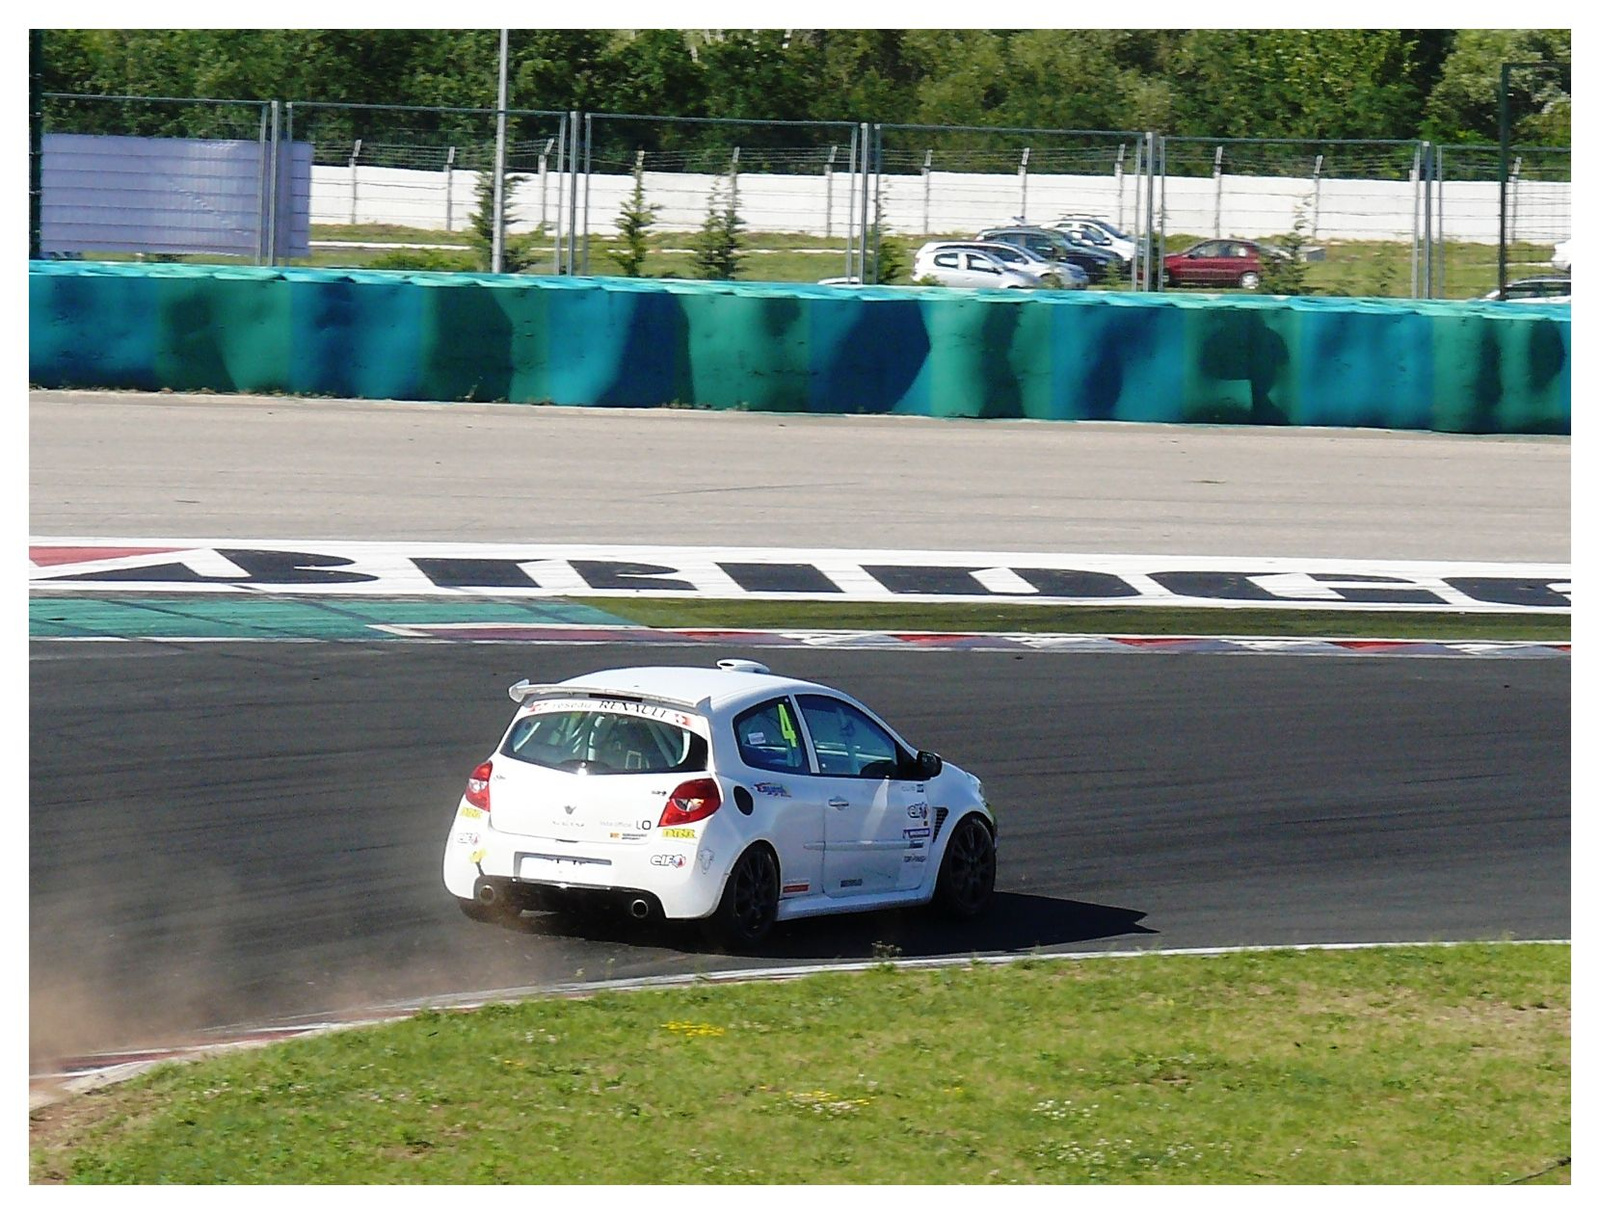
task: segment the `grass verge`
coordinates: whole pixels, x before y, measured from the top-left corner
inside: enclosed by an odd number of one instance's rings
[[[709,984],[423,1014],[389,1026],[340,1032],[174,1067],[29,1115],[34,1182],[137,1183],[1295,1183],[1570,1183],[1570,947],[1486,944],[1299,953],[1293,951],[979,965],[818,975],[785,983]]]
[[[1307,293],[1337,296],[1407,298],[1412,290],[1412,249],[1409,241],[1315,241],[1322,259],[1306,264]],[[747,257],[738,274],[740,281],[809,282],[844,273],[845,239],[797,233],[745,233]],[[467,243],[466,233],[373,224],[356,225],[314,225],[310,236],[317,241],[386,242],[436,246],[414,252],[416,268],[471,270],[479,266],[476,253],[435,247]],[[1443,298],[1477,298],[1498,284],[1498,247],[1447,240],[1443,246],[1439,274]],[[679,251],[689,246],[693,232],[654,232],[647,239],[646,277],[694,278],[693,256]],[[408,254],[397,250],[320,247],[294,264],[333,267],[402,267]],[[1507,250],[1511,278],[1549,274],[1552,245],[1514,241]],[[619,246],[613,239],[590,236],[590,272],[601,276],[618,272],[607,251]],[[909,255],[926,239],[971,239],[970,233],[898,235]],[[1167,253],[1180,252],[1204,236],[1168,232],[1165,245]],[[219,260],[201,254],[162,259],[201,262]],[[531,272],[546,273],[547,260],[541,257]],[[129,260],[133,255],[106,254],[109,260]],[[535,241],[541,249],[554,240],[553,236]],[[909,268],[900,280],[909,282]]]
[[[1321,611],[1235,608],[1101,608],[1016,604],[954,603],[838,603],[819,601],[575,598],[576,602],[652,627],[736,628],[962,632],[1029,632],[1094,634],[1358,638],[1381,639],[1570,641],[1571,617],[1567,614]]]

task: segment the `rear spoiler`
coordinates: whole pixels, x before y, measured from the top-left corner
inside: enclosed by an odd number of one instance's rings
[[[706,697],[697,702],[652,694],[643,694],[636,690],[615,690],[564,685],[534,684],[523,678],[508,689],[509,698],[520,704],[528,699],[549,696],[621,700],[639,703],[650,703],[673,707],[704,715],[709,711],[710,698]]]

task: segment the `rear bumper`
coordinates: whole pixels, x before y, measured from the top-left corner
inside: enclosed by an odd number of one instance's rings
[[[717,905],[733,850],[718,839],[708,847],[705,829],[697,840],[653,839],[635,845],[571,844],[496,831],[484,817],[457,817],[446,845],[441,874],[449,891],[461,899],[474,899],[485,880],[530,909],[613,904],[627,912],[636,900],[646,899],[653,915],[673,919],[698,919],[710,915]]]
[[[663,909],[659,897],[651,890],[620,887],[593,887],[521,880],[504,877],[478,877],[474,883],[474,897],[481,900],[483,886],[492,886],[497,900],[518,909],[539,911],[599,912],[631,917],[639,920],[663,918]]]

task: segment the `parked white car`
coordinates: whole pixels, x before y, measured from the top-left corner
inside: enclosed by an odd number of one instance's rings
[[[1555,243],[1551,260],[1551,264],[1553,268],[1566,274],[1571,275],[1571,250],[1572,240],[1570,239]]]
[[[1567,276],[1547,276],[1515,280],[1507,283],[1503,289],[1497,288],[1482,296],[1482,300],[1515,303],[1571,303],[1571,279]]]
[[[757,945],[776,922],[810,916],[933,904],[954,917],[973,918],[990,906],[996,881],[995,821],[978,779],[930,752],[916,750],[874,713],[846,693],[816,683],[773,675],[760,663],[725,658],[715,668],[651,667],[605,670],[549,686],[520,681],[509,689],[518,707],[497,748],[472,771],[450,827],[443,862],[444,884],[472,919],[509,921],[524,911],[590,904],[612,907],[637,919],[701,920],[717,942],[737,950]]]
[[[930,242],[919,249],[914,258],[912,276],[914,281],[931,280],[943,286],[983,289],[1018,289],[1065,288],[1084,285],[1075,277],[1070,280],[1061,267],[1035,255],[1008,246],[1003,249],[986,242]]]

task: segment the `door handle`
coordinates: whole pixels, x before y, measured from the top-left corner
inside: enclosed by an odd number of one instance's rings
[[[839,809],[848,808],[850,803],[846,800],[841,798],[836,797],[830,799],[828,803],[832,808]]]

